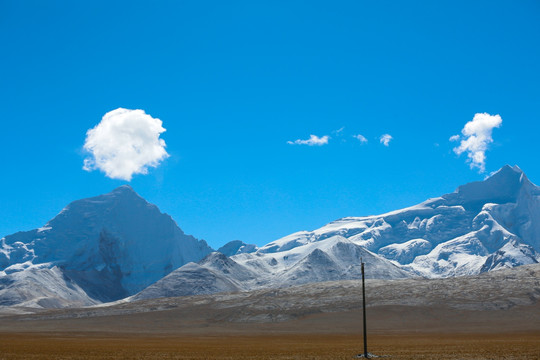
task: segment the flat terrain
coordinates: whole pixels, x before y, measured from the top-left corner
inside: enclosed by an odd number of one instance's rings
[[[0,342],[0,359],[204,359],[351,359],[363,349],[358,335],[293,335],[211,336],[145,336],[98,333],[73,333],[71,334],[16,334],[2,335]],[[539,333],[533,334],[477,334],[473,337],[466,335],[375,335],[370,338],[370,351],[376,354],[389,356],[393,359],[535,359],[540,357]]]
[[[284,289],[273,289],[241,293],[157,299],[78,309],[41,310],[37,309],[6,309],[0,319],[0,360],[5,359],[351,359],[362,351],[360,289],[357,280],[314,284]],[[431,280],[368,281],[367,285],[369,350],[375,354],[388,355],[393,359],[540,359],[540,264],[471,277]]]
[[[60,319],[6,318],[1,320],[0,359],[322,359],[351,359],[362,350],[361,313],[357,311],[315,314],[293,320],[262,323],[246,323],[223,321],[204,322],[202,313],[187,314],[177,310],[170,310],[124,315]],[[474,311],[443,308],[395,307],[384,306],[368,308],[369,350],[375,354],[388,355],[393,359],[540,359],[540,306],[500,311]]]

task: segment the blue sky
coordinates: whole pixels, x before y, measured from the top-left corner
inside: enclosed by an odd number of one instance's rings
[[[128,181],[108,178],[100,171],[83,171],[85,132],[97,125],[105,114],[117,108],[140,109],[162,121],[168,157],[145,175],[133,175],[130,185],[142,196],[172,216],[184,231],[206,240],[215,248],[234,238],[261,245],[296,231],[314,229],[340,217],[374,214],[405,207],[454,190],[460,184],[479,180],[506,164],[519,165],[534,183],[539,183],[540,27],[540,3],[536,1],[339,1],[335,2],[299,1],[90,1],[1,1],[0,6],[0,62],[2,126],[0,133],[0,236],[41,226],[72,200],[102,194]],[[448,141],[479,113],[500,114],[503,124],[494,130],[486,155],[484,174],[468,166],[466,153],[458,156],[453,150],[459,143]],[[328,143],[320,146],[292,145],[286,142],[309,139],[310,135],[329,136]],[[384,133],[393,136],[387,147],[378,140]],[[352,137],[360,133],[368,140],[366,144]]]

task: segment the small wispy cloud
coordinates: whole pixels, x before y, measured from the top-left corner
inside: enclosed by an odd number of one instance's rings
[[[502,124],[502,119],[500,115],[491,115],[487,113],[478,113],[474,115],[473,120],[467,122],[461,132],[463,136],[457,135],[450,137],[450,141],[460,141],[460,145],[454,148],[453,150],[458,156],[465,152],[466,152],[471,169],[476,168],[482,173],[485,172],[486,152],[488,149],[489,144],[493,142],[492,134],[493,128],[499,128]]]
[[[393,138],[391,135],[387,134],[383,134],[380,138],[380,143],[387,147],[388,147],[390,142]]]
[[[360,134],[356,134],[358,135],[353,135],[353,138],[355,138],[360,141],[360,143],[364,144],[368,142],[367,138]]]
[[[346,127],[342,127],[338,129],[331,132],[335,135],[338,136],[344,135],[343,134],[343,132],[345,128]]]
[[[149,167],[157,167],[161,161],[169,156],[165,149],[166,145],[164,140],[159,135],[167,130],[162,125],[162,121],[147,114],[142,110],[132,110],[119,108],[105,114],[99,124],[87,131],[84,148],[90,155],[84,160],[83,170],[90,171],[98,169],[104,172],[106,176],[110,178],[130,181],[134,174],[146,174]]]
[[[326,135],[319,137],[315,135],[310,135],[310,138],[305,140],[299,139],[298,139],[294,141],[287,141],[287,144],[294,145],[300,145],[317,146],[327,145],[330,137]]]

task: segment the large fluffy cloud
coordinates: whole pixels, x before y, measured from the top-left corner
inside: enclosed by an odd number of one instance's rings
[[[108,177],[130,181],[134,174],[146,174],[149,167],[157,167],[161,161],[169,156],[165,149],[166,145],[164,140],[159,135],[167,130],[162,127],[162,121],[147,114],[142,110],[132,110],[119,108],[105,114],[99,124],[87,131],[84,148],[90,155],[85,159],[83,169],[87,171],[98,169],[104,172]]]
[[[319,137],[315,135],[310,135],[310,138],[305,140],[299,139],[298,139],[294,141],[287,141],[288,144],[295,145],[321,146],[327,144],[328,144],[329,136],[325,135],[321,137]]]
[[[485,172],[485,163],[486,157],[485,153],[488,148],[488,145],[493,142],[492,134],[493,128],[499,128],[502,124],[502,118],[498,115],[491,115],[487,113],[477,113],[474,116],[472,121],[467,122],[462,131],[462,136],[455,135],[450,138],[450,141],[460,141],[460,145],[453,149],[456,154],[460,155],[466,151],[471,169],[476,167],[481,172]]]

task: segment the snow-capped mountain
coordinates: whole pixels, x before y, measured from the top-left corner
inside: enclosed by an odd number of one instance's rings
[[[360,262],[365,261],[367,278],[392,279],[419,276],[431,278],[467,275],[540,262],[540,188],[530,182],[518,167],[506,166],[485,180],[460,186],[455,192],[428,200],[418,205],[380,215],[342,218],[313,231],[300,231],[260,247],[233,240],[219,249],[224,253],[215,252],[204,242],[184,234],[170,217],[140,197],[128,186],[123,186],[108,194],[73,202],[42,228],[10,235],[0,240],[0,306],[24,305],[38,307],[78,306],[126,298],[141,299],[282,287],[333,280],[360,279]]]
[[[340,235],[335,235],[315,242],[311,242],[285,250],[273,252],[265,252],[261,250],[254,253],[248,253],[236,255],[230,258],[247,269],[259,274],[258,285],[278,287],[296,285],[314,282],[349,279],[357,279],[361,277],[361,260],[368,264],[365,275],[369,278],[389,279],[410,277],[411,274],[384,258],[373,253],[361,246]]]
[[[257,275],[220,252],[213,252],[198,263],[189,263],[172,272],[165,277],[134,296],[130,300],[132,301],[155,298],[195,295],[204,295],[222,292],[234,292],[252,289],[252,284],[257,277]]]
[[[418,205],[376,216],[342,218],[314,231],[301,231],[272,242],[254,251],[240,251],[245,244],[233,241],[222,248],[230,258],[214,253],[199,263],[185,265],[138,295],[134,299],[201,294],[282,287],[333,280],[359,279],[361,258],[366,264],[366,277],[377,279],[394,279],[417,276],[432,278],[467,275],[540,262],[540,188],[531,183],[518,167],[506,166],[486,180],[461,186],[453,193],[430,199]]]
[[[475,274],[486,271],[540,262],[540,188],[534,185],[518,167],[505,166],[486,180],[462,185],[453,193],[430,199],[418,205],[376,216],[352,217],[340,219],[314,231],[301,231],[272,242],[262,247],[253,254],[232,256],[234,260],[245,265],[255,263],[258,257],[271,255],[278,260],[289,251],[310,245],[318,248],[324,240],[337,236],[346,238],[349,242],[391,261],[401,269],[413,274],[429,277],[443,277]]]
[[[63,275],[62,270],[55,266],[51,268],[44,266],[42,267],[36,266],[24,271],[14,272],[8,275],[0,276],[0,307],[7,307],[14,306],[32,308],[60,308],[72,306],[79,307],[94,305],[100,303],[94,299],[90,298],[84,290],[72,280]]]
[[[243,253],[230,257],[218,252],[214,252],[198,263],[189,263],[176,270],[130,299],[131,301],[161,297],[211,294],[219,292],[229,292],[253,290],[267,288],[280,288],[309,283],[337,280],[361,278],[361,259],[367,264],[366,277],[381,279],[394,279],[411,277],[411,274],[389,261],[340,236],[334,236],[314,243],[310,243],[277,253]]]
[[[61,276],[83,289],[90,298],[99,301],[117,300],[136,293],[165,276],[175,269],[191,261],[199,261],[213,250],[205,242],[183,233],[171,217],[160,212],[156,206],[147,202],[133,191],[131,187],[124,185],[108,194],[72,202],[43,227],[35,230],[13,234],[0,240],[0,275],[2,281],[12,274],[45,268],[56,269],[55,273],[61,272]],[[0,284],[0,291],[8,290]],[[44,287],[49,286],[45,279]]]

